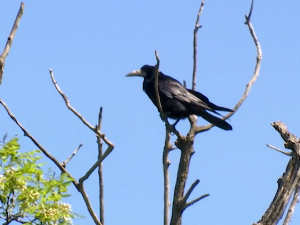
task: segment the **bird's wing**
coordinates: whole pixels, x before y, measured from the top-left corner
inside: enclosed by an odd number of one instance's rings
[[[174,79],[166,81],[162,82],[159,82],[159,91],[167,97],[170,98],[174,98],[178,100],[183,103],[185,103],[194,104],[207,110],[212,111],[214,112],[215,111],[211,108],[204,102],[200,99],[198,98],[194,95],[187,91],[187,89],[182,86],[179,82]]]
[[[223,107],[216,105],[209,101],[209,100],[206,96],[199,92],[189,89],[187,89],[190,93],[194,95],[205,103],[211,108],[215,110],[221,111],[232,112],[234,111],[228,108]]]

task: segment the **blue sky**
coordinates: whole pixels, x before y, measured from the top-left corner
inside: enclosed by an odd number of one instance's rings
[[[156,109],[143,91],[141,78],[126,78],[125,74],[146,64],[155,64],[154,49],[158,51],[161,61],[160,70],[181,81],[185,80],[190,88],[192,77],[192,39],[194,25],[200,1],[136,1],[33,1],[25,1],[25,11],[8,57],[6,61],[4,76],[0,90],[0,96],[19,120],[38,141],[60,161],[64,161],[81,142],[84,146],[66,168],[79,179],[97,159],[97,146],[94,134],[79,121],[67,108],[51,82],[48,69],[52,68],[56,80],[75,108],[92,124],[96,124],[100,105],[104,107],[102,130],[116,146],[113,152],[104,162],[105,214],[106,224],[163,224],[163,190],[162,153],[165,129]],[[196,179],[200,179],[200,183],[192,194],[191,199],[206,193],[211,195],[183,212],[183,224],[251,224],[259,220],[271,202],[277,189],[277,180],[284,172],[289,158],[266,147],[267,143],[283,149],[283,140],[269,123],[280,120],[287,124],[292,133],[300,136],[299,99],[300,46],[299,13],[300,2],[296,0],[285,1],[255,1],[252,22],[263,50],[263,59],[260,74],[244,104],[229,121],[234,130],[228,132],[215,128],[197,136],[195,143],[195,154],[192,159],[187,185],[192,184]],[[250,0],[208,1],[205,4],[200,23],[204,26],[198,32],[198,62],[197,89],[209,97],[213,103],[233,108],[244,92],[245,87],[253,73],[256,60],[256,50],[243,17],[249,11]],[[0,6],[0,46],[4,46],[20,5],[19,1],[1,1]],[[9,138],[18,133],[22,150],[28,151],[36,148],[8,116],[4,109],[0,107],[0,136],[8,132]],[[72,197],[67,199],[75,212],[87,216],[84,220],[76,220],[75,224],[93,224],[79,193],[71,186]],[[98,212],[97,172],[84,184],[94,208]],[[171,188],[174,184],[180,152],[176,150],[170,154],[171,163],[170,172]],[[176,126],[181,133],[186,134],[189,124],[186,119]],[[291,224],[300,224],[300,209],[298,205]],[[55,166],[47,158],[45,168]],[[199,118],[198,125],[208,124],[203,119]]]

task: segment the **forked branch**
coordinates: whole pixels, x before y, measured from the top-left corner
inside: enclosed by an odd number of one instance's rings
[[[247,97],[249,93],[252,86],[258,77],[259,75],[262,57],[262,52],[260,44],[256,35],[253,27],[250,21],[253,9],[253,0],[252,0],[250,10],[248,15],[245,15],[246,22],[244,23],[248,26],[250,33],[250,34],[253,40],[257,50],[256,63],[253,75],[252,77],[246,86],[246,88],[241,98],[235,106],[232,112],[229,113],[221,119],[225,120],[231,117],[240,107],[243,103]],[[213,124],[209,124],[205,126],[198,126],[194,131],[194,132],[199,133],[210,130],[214,126]]]
[[[289,132],[286,125],[279,121],[272,123],[272,125],[276,129],[283,139],[285,143],[285,148],[292,150],[292,156],[287,165],[286,170],[282,176],[278,180],[278,188],[273,200],[269,207],[264,214],[261,219],[261,220],[253,224],[258,225],[273,225],[277,224],[282,217],[290,199],[294,192],[294,197],[290,206],[289,210],[285,219],[284,224],[288,224],[294,211],[295,206],[299,195],[300,167],[300,144],[299,140],[296,136]]]
[[[80,182],[78,183],[75,178],[71,175],[61,163],[53,156],[36,140],[20,123],[17,119],[12,113],[9,109],[7,105],[0,99],[0,104],[4,107],[8,114],[15,123],[21,128],[24,133],[24,136],[26,136],[42,151],[44,155],[48,158],[60,169],[62,173],[67,173],[70,178],[72,178],[72,182],[76,188],[81,194],[84,200],[88,210],[94,221],[96,225],[102,225],[98,219],[96,215],[93,210],[87,195],[84,189],[82,181],[80,184]]]

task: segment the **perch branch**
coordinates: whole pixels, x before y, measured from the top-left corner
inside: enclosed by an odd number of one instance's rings
[[[9,53],[11,46],[17,30],[18,26],[24,11],[24,4],[22,1],[16,18],[10,34],[7,40],[6,44],[2,53],[0,57],[0,84],[1,86],[4,70],[5,62],[6,58]]]
[[[177,139],[175,143],[177,147],[181,150],[181,154],[177,173],[177,177],[174,192],[172,212],[171,221],[170,225],[181,225],[181,222],[182,214],[184,210],[185,203],[183,199],[184,198],[183,196],[186,183],[188,175],[190,162],[191,158],[194,153],[193,144],[194,140],[194,136],[188,136],[181,140]]]
[[[246,20],[245,24],[248,26],[250,33],[252,37],[257,50],[256,63],[253,75],[252,77],[246,86],[244,93],[241,98],[235,106],[232,112],[229,113],[221,119],[225,120],[231,117],[240,107],[243,103],[247,97],[251,89],[253,84],[256,80],[258,78],[261,64],[262,56],[262,52],[260,44],[256,35],[253,27],[250,21],[253,9],[253,0],[252,0],[249,14],[245,16]],[[213,127],[215,125],[211,124],[207,124],[209,125],[201,126],[197,127],[195,131],[198,133],[202,132],[207,131]]]
[[[155,49],[155,54],[157,62],[155,66],[154,75],[155,73],[155,92],[157,103],[157,104],[160,114],[161,117],[165,122],[167,118],[166,117],[164,114],[161,103],[160,98],[159,92],[158,89],[158,82],[159,68],[160,60],[158,54],[158,53]]]
[[[195,136],[196,122],[197,121],[195,116],[189,116],[188,118],[190,122],[190,130],[188,134],[180,139],[178,138],[175,143],[177,147],[181,150],[181,154],[177,173],[177,177],[174,192],[172,212],[171,220],[170,225],[181,225],[182,219],[182,213],[187,207],[204,198],[203,196],[196,199],[189,203],[186,203],[187,199],[190,195],[193,190],[199,182],[197,179],[189,189],[184,197],[184,191],[188,175],[190,162],[191,158],[194,153],[193,145]],[[194,41],[193,45],[194,49],[193,56],[194,60],[193,65],[193,77],[192,86],[193,90],[195,89],[196,81],[197,57],[197,32],[200,27],[199,22],[200,18],[204,5],[204,1],[202,1],[200,7],[197,17],[194,30]]]
[[[157,106],[159,110],[161,118],[165,123],[166,126],[169,131],[174,133],[179,139],[182,139],[182,137],[180,133],[176,130],[175,126],[170,125],[168,121],[166,116],[163,111],[160,99],[160,97],[158,89],[158,82],[159,68],[160,60],[158,54],[158,53],[155,49],[155,54],[157,63],[156,63],[154,72],[155,74],[155,94],[157,102]]]

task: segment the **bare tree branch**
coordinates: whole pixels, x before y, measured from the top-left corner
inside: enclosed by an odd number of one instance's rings
[[[197,134],[211,129],[214,125],[210,124],[205,126],[198,127],[195,120],[197,120],[194,116],[190,116],[189,119],[191,127],[187,136],[183,136],[181,140],[177,140],[175,144],[181,150],[181,154],[180,161],[177,174],[177,178],[174,193],[173,207],[172,210],[171,225],[181,225],[181,219],[183,211],[188,207],[198,201],[208,196],[208,194],[203,195],[188,203],[186,201],[188,197],[197,184],[197,181],[193,184],[185,196],[183,195],[188,173],[190,160],[194,152],[193,145],[194,139]],[[251,87],[258,76],[262,57],[261,49],[253,28],[250,22],[250,18],[253,8],[253,2],[251,5],[250,12],[248,16],[246,16],[246,23],[249,27],[250,33],[255,43],[257,50],[257,60],[253,76],[247,85],[245,92],[240,100],[236,105],[233,112],[227,115],[222,119],[226,119],[233,115],[245,100],[249,92]],[[197,32],[200,27],[199,22],[202,11],[203,10],[204,2],[202,2],[197,16],[196,24],[194,30],[194,55],[193,84],[193,89],[195,89],[196,82],[197,56],[196,57],[197,49]]]
[[[158,54],[158,53],[155,49],[155,54],[157,62],[155,66],[155,93],[161,118],[165,122],[166,128],[166,133],[165,144],[163,154],[163,162],[164,184],[164,225],[167,225],[169,222],[169,205],[170,207],[169,196],[170,187],[169,180],[169,173],[168,169],[170,164],[170,162],[168,158],[168,154],[172,148],[172,146],[170,142],[170,138],[171,132],[175,133],[179,139],[181,138],[181,134],[175,129],[175,126],[171,126],[168,121],[163,111],[160,99],[158,88],[158,84],[159,68],[160,60]]]
[[[52,69],[49,69],[50,75],[53,83],[56,89],[62,97],[63,98],[68,109],[74,113],[84,124],[98,135],[102,138],[102,139],[110,148],[114,148],[114,146],[105,136],[105,135],[99,132],[96,127],[94,127],[84,119],[84,117],[71,106],[67,97],[61,90],[58,85],[55,79],[53,74]]]
[[[78,187],[78,189],[82,196],[84,200],[88,210],[93,219],[95,223],[95,224],[100,225],[102,225],[100,221],[98,220],[97,216],[94,211],[91,205],[85,190],[84,187],[83,183],[81,182],[79,182]]]
[[[99,183],[99,187],[100,209],[100,222],[104,225],[104,186],[103,173],[103,169],[102,162],[100,162],[98,167]],[[97,135],[98,153],[98,160],[101,159],[101,158],[103,154],[103,146],[102,139]],[[100,111],[99,112],[97,129],[100,134],[102,123],[102,119],[103,107],[100,107]]]
[[[4,70],[5,62],[6,58],[9,53],[11,46],[17,30],[18,26],[24,11],[24,4],[22,1],[16,18],[10,34],[7,40],[6,44],[2,53],[0,57],[0,84],[1,86]]]
[[[155,93],[158,105],[158,107],[160,114],[161,119],[164,121],[167,128],[170,132],[172,132],[180,139],[182,138],[180,133],[176,130],[175,126],[170,125],[163,111],[160,99],[158,88],[158,82],[159,68],[160,60],[158,54],[158,53],[155,49],[155,54],[157,62],[155,66],[155,72],[154,70],[155,76]]]
[[[72,182],[76,188],[81,194],[84,200],[90,214],[97,225],[102,225],[98,220],[98,219],[92,208],[86,193],[85,192],[82,181],[78,183],[74,177],[62,166],[57,159],[53,156],[40,144],[37,141],[19,122],[16,118],[11,112],[5,103],[0,99],[0,104],[2,104],[8,114],[15,123],[21,128],[24,133],[24,135],[28,137],[43,153],[47,157],[60,169],[62,173],[67,173],[70,178],[72,178]],[[104,158],[106,157],[102,157],[102,161]]]
[[[184,190],[188,175],[190,161],[191,157],[194,153],[193,144],[194,139],[190,136],[183,136],[184,138],[179,140],[178,138],[176,142],[175,141],[176,146],[181,150],[180,162],[179,163],[176,182],[174,192],[173,201],[172,214],[171,221],[170,225],[181,225],[181,221],[182,215],[184,209],[185,203],[182,199],[183,199]]]
[[[72,154],[72,155],[67,158],[62,164],[63,167],[66,167],[67,163],[73,158],[82,146],[84,144],[80,143],[79,145]]]
[[[185,202],[183,203],[185,203],[194,189],[199,183],[200,181],[198,178],[191,186],[185,195],[182,200]]]
[[[112,151],[113,149],[110,147],[108,147],[104,154],[100,157],[101,158],[96,161],[98,162],[95,162],[95,163],[87,172],[84,176],[79,179],[79,183],[81,183],[85,181],[85,180],[89,178],[89,177],[92,173],[99,165]]]
[[[21,128],[24,133],[24,136],[26,136],[42,151],[44,155],[52,161],[63,173],[67,173],[73,180],[74,185],[77,186],[78,184],[75,180],[75,178],[70,174],[68,172],[59,162],[56,158],[49,153],[43,146],[39,144],[35,138],[23,127],[17,119],[11,112],[6,104],[0,99],[0,104],[2,104],[8,114],[15,123]]]
[[[273,225],[278,224],[278,222],[282,217],[293,192],[295,192],[295,196],[297,195],[296,193],[299,192],[300,166],[300,143],[298,138],[294,135],[289,132],[286,125],[279,121],[271,123],[272,125],[278,132],[281,136],[285,142],[285,148],[291,149],[293,153],[291,158],[282,177],[278,179],[278,188],[273,200],[266,212],[264,214],[259,222],[255,223],[257,225]],[[290,220],[291,217],[294,210],[290,210],[286,219],[286,220]],[[293,204],[291,209],[294,208]]]
[[[190,202],[185,204],[184,209],[184,210],[195,203],[209,196],[209,194],[205,194],[195,199]]]
[[[297,185],[296,183],[296,187],[295,189],[293,198],[288,210],[288,212],[283,223],[283,225],[288,225],[291,220],[291,218],[294,212],[296,205],[297,204],[299,200],[300,185],[300,181],[299,179]]]
[[[283,154],[288,156],[292,156],[294,154],[291,152],[287,152],[280,150],[280,149],[268,144],[267,145],[268,147],[277,151]]]
[[[191,158],[194,153],[193,145],[195,134],[194,132],[190,132],[185,136],[176,136],[179,137],[175,143],[177,147],[181,150],[180,160],[177,173],[177,177],[174,191],[172,211],[171,221],[170,224],[173,225],[181,225],[182,219],[182,215],[183,211],[187,208],[186,202],[188,197],[192,191],[199,182],[199,181],[194,182],[194,183],[188,191],[184,197],[184,190],[188,176],[189,166]],[[194,30],[194,36],[193,49],[194,47],[193,56],[194,61],[193,64],[193,76],[192,87],[194,91],[196,84],[197,57],[197,32],[200,27],[199,22],[202,11],[204,5],[204,1],[202,1],[197,17]],[[188,118],[190,122],[190,131],[195,130],[197,118],[194,116],[189,116]],[[190,205],[191,205],[197,201],[193,201]]]
[[[246,21],[245,23],[248,27],[251,35],[255,44],[257,50],[256,63],[253,75],[252,77],[246,86],[244,93],[241,98],[236,105],[233,110],[234,111],[227,114],[227,115],[222,118],[224,120],[230,118],[239,108],[243,103],[247,97],[251,88],[253,84],[256,80],[259,75],[262,57],[262,52],[260,44],[256,35],[254,31],[254,29],[250,21],[252,12],[253,10],[253,0],[252,1],[250,11],[248,15],[245,15]],[[197,133],[198,133],[210,130],[214,125],[212,124],[207,124],[209,125],[201,126],[197,127],[196,132]]]
[[[201,15],[203,10],[204,4],[206,2],[202,1],[200,6],[195,25],[194,32],[193,49],[193,71],[192,86],[192,90],[195,90],[196,86],[196,82],[197,68],[197,35],[198,29],[202,27],[199,23]]]
[[[155,66],[155,71],[154,69],[155,77],[155,92],[157,103],[157,104],[160,114],[161,117],[165,122],[167,118],[166,117],[164,114],[161,103],[160,98],[159,92],[158,89],[158,82],[159,68],[160,60],[158,54],[158,53],[155,49],[155,54],[157,62]]]
[[[54,77],[53,73],[51,69],[49,69],[50,75],[53,83],[56,89],[62,97],[63,98],[68,109],[72,111],[84,124],[94,132],[95,132],[97,136],[101,137],[101,138],[108,146],[108,147],[105,152],[101,157],[87,172],[83,177],[79,179],[79,182],[84,182],[99,165],[112,151],[114,149],[114,145],[106,138],[105,134],[98,131],[97,127],[98,126],[94,127],[84,119],[84,117],[71,106],[67,97],[61,90],[56,81]]]
[[[170,191],[169,170],[168,169],[171,163],[168,157],[168,155],[172,148],[172,144],[170,142],[170,138],[171,134],[169,130],[166,127],[166,133],[165,144],[163,154],[163,165],[164,183],[164,225],[168,225],[169,223],[169,215],[170,199],[169,195]]]

